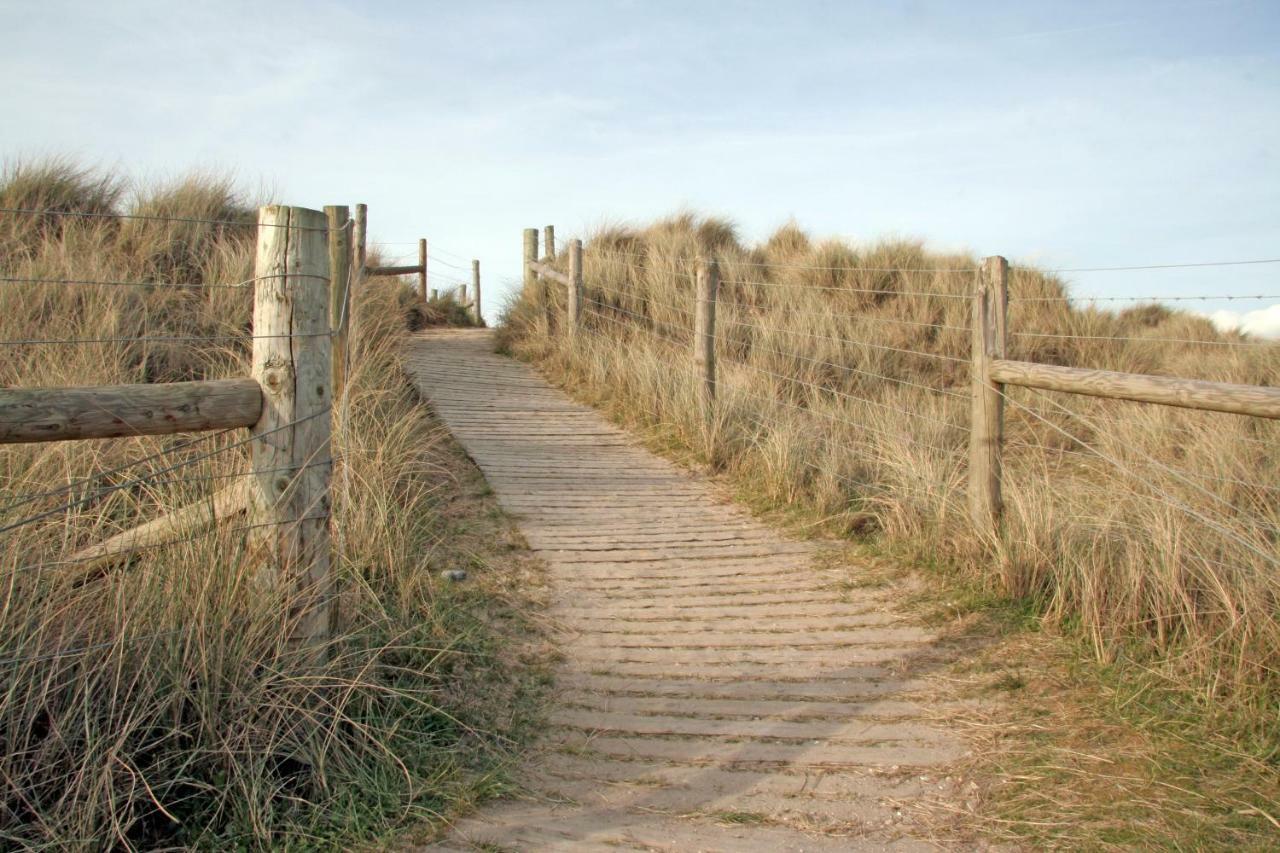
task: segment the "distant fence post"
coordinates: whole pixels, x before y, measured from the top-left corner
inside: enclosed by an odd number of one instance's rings
[[[439,292],[438,288],[433,288],[430,292],[432,301],[438,301],[439,297]]]
[[[524,296],[526,300],[532,300],[536,297],[537,275],[530,265],[538,260],[538,231],[534,228],[526,228],[523,233],[523,254],[524,258],[523,275],[523,282]]]
[[[331,354],[329,312],[329,260],[326,244],[326,214],[303,208],[272,205],[259,211],[254,296],[252,374],[262,388],[263,402],[260,418],[251,429],[251,458],[255,488],[251,488],[252,539],[265,553],[263,577],[287,589],[293,641],[318,647],[331,638],[337,609],[330,567],[329,515],[330,507]]]
[[[455,299],[459,305],[465,307],[467,303],[466,290],[466,285],[464,284],[457,285],[455,290],[456,292]]]
[[[704,413],[709,417],[713,411],[716,389],[715,330],[716,303],[719,284],[719,268],[716,260],[699,260],[697,271],[697,300],[695,310],[694,356]]]
[[[568,332],[570,339],[576,336],[580,322],[584,284],[583,279],[582,252],[582,243],[580,239],[574,239],[569,244],[569,276],[570,280],[568,290]]]
[[[339,399],[345,386],[347,369],[347,345],[350,308],[350,288],[352,240],[352,224],[348,206],[325,206],[329,232],[330,301],[329,315],[332,337],[332,365],[331,378],[333,399]]]
[[[427,241],[424,237],[419,240],[419,262],[420,270],[418,274],[419,278],[419,293],[421,301],[426,302],[428,297],[427,281],[427,266],[428,256]]]
[[[984,259],[979,283],[973,297],[972,346],[972,387],[968,498],[971,519],[981,532],[995,534],[1003,507],[1002,492],[1003,384],[992,379],[992,360],[1006,357],[1006,330],[1008,261],[999,255]]]
[[[556,255],[555,238],[554,225],[546,225],[544,228],[544,248],[546,257],[553,260]]]
[[[472,279],[474,310],[474,319],[477,325],[482,325],[483,321],[481,303],[481,294],[480,261],[477,259],[472,259]]]

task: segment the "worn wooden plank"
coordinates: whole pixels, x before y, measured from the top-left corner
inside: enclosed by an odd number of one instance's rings
[[[534,261],[530,263],[529,267],[543,277],[564,285],[571,285],[572,278],[569,275],[558,270],[546,263]]]
[[[258,382],[249,378],[189,382],[57,388],[0,389],[0,443],[20,443],[167,434],[251,426],[259,419],[263,398]]]
[[[998,359],[991,363],[990,375],[996,381],[1012,385],[1114,399],[1151,403],[1190,409],[1247,415],[1273,419],[1280,418],[1280,388],[1226,383],[1047,365],[1027,362]]]

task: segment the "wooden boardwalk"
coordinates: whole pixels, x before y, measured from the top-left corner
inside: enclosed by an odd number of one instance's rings
[[[724,499],[712,484],[647,451],[592,409],[573,402],[520,362],[493,354],[490,333],[480,330],[437,330],[416,335],[407,360],[412,376],[432,407],[481,469],[534,550],[549,564],[561,651],[549,730],[524,774],[524,795],[489,806],[458,824],[439,850],[762,850],[939,849],[914,819],[923,803],[953,796],[939,779],[965,748],[945,727],[930,721],[917,672],[930,657],[930,633],[894,615],[879,593],[846,585],[815,561],[820,546],[786,539]]]

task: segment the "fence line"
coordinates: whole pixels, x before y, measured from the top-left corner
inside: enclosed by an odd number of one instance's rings
[[[972,306],[969,327],[864,315],[792,311],[786,317],[878,321],[969,334],[973,343],[968,359],[822,334],[805,328],[784,328],[756,321],[751,305],[731,301],[724,317],[702,309],[716,300],[701,286],[685,290],[692,278],[699,283],[712,266],[687,258],[591,247],[596,264],[622,263],[625,273],[674,276],[689,301],[684,307],[661,301],[648,293],[594,281],[588,282],[590,317],[659,337],[679,348],[690,347],[691,365],[702,383],[713,390],[716,368],[704,339],[721,342],[726,350],[766,354],[813,366],[815,374],[828,370],[867,377],[970,402],[968,485],[970,518],[993,542],[1001,538],[1003,510],[1002,481],[1006,476],[1001,459],[1005,446],[1076,455],[1086,464],[1095,459],[1137,483],[1143,495],[1209,527],[1226,540],[1274,563],[1251,532],[1243,534],[1172,495],[1163,494],[1128,465],[1009,395],[1005,386],[1024,386],[1059,410],[1058,414],[1101,435],[1103,427],[1043,394],[1045,389],[1085,396],[1274,419],[1280,418],[1280,389],[1012,361],[1004,355],[1008,339],[1052,339],[1217,347],[1263,351],[1277,344],[1265,341],[1216,341],[1182,337],[1073,334],[1006,329],[1009,302],[1140,301],[1147,297],[1022,297],[1009,291],[1009,263],[1001,257],[987,258],[980,267],[907,269],[846,266],[810,268],[839,271],[974,273],[976,286],[971,294],[819,286],[785,282],[718,279],[717,285],[818,290],[895,296],[965,300]],[[734,337],[732,329],[827,342],[840,347],[864,347],[970,365],[970,393],[920,383],[783,346],[777,349],[752,337]],[[1194,471],[1167,464],[1136,447],[1140,463],[1170,478],[1216,512],[1239,517],[1243,506],[1212,491],[1211,482],[1275,492],[1280,488],[1238,477]],[[861,406],[879,406],[912,419],[963,430],[965,426],[899,408],[747,362],[725,359],[720,369],[752,370],[775,381]],[[556,329],[546,285],[570,280],[553,259],[538,258],[536,230],[526,232],[525,292],[548,306],[548,328]],[[1012,415],[1025,416],[1068,439],[1072,447],[1056,448],[1005,437],[1006,403]],[[1067,268],[1052,272],[1096,272],[1280,263],[1280,258],[1206,263]],[[744,391],[747,396],[824,418],[830,412]],[[1163,301],[1238,299],[1280,299],[1276,297],[1230,294],[1157,298]],[[768,264],[733,260],[726,265],[802,270],[810,265]],[[1249,513],[1241,518],[1258,529],[1271,529],[1275,522]],[[1152,428],[1192,434],[1190,427],[1153,423]],[[1239,436],[1256,447],[1271,447],[1274,443],[1249,436]],[[583,320],[569,316],[566,330],[571,336]],[[867,431],[869,425],[844,422],[849,427]],[[702,396],[714,407],[714,390]]]
[[[174,484],[229,481],[231,485],[200,501],[114,535],[65,558],[6,569],[11,572],[80,565],[89,569],[136,553],[193,541],[217,531],[246,533],[255,547],[273,556],[258,570],[301,595],[303,589],[333,590],[329,534],[330,477],[338,457],[330,452],[330,421],[336,409],[348,410],[346,383],[353,357],[353,294],[373,275],[418,274],[418,298],[428,300],[428,260],[471,276],[442,278],[461,287],[446,294],[469,309],[481,324],[479,260],[472,260],[469,269],[429,253],[425,238],[418,241],[418,264],[404,270],[367,264],[367,205],[326,207],[324,212],[277,206],[261,208],[256,221],[26,208],[0,208],[0,215],[32,217],[32,227],[48,227],[62,217],[256,229],[257,265],[254,276],[241,282],[150,281],[88,277],[0,276],[3,285],[141,288],[152,291],[247,290],[254,294],[253,332],[222,335],[138,335],[0,340],[3,347],[242,342],[251,345],[252,376],[222,380],[59,389],[0,389],[0,443],[203,432],[173,446],[57,487],[14,496],[0,511],[2,535],[100,503],[125,490],[150,489]],[[289,614],[292,642],[320,654],[333,633],[336,596],[306,594],[303,606]],[[240,448],[249,449],[248,470],[226,473],[182,474],[196,465]],[[114,478],[210,440],[220,445],[113,483]],[[249,523],[235,528],[217,524],[225,514],[246,513]],[[244,427],[247,435],[225,444],[219,440]],[[32,504],[52,499],[57,505],[31,513]],[[173,536],[203,527],[199,536]],[[84,650],[56,651],[50,659]]]

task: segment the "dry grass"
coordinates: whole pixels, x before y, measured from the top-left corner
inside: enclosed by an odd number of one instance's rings
[[[977,535],[965,514],[970,299],[977,260],[967,255],[933,253],[908,240],[857,246],[837,241],[816,242],[790,224],[759,246],[743,246],[728,223],[683,213],[644,228],[607,227],[587,236],[585,253],[586,331],[571,345],[560,326],[564,296],[553,288],[550,322],[533,296],[509,307],[502,344],[624,421],[645,427],[671,448],[729,475],[747,492],[777,505],[799,506],[844,532],[865,535],[914,564],[934,567],[985,600],[1010,598],[1037,615],[1037,623],[1083,639],[1098,662],[1152,686],[1183,715],[1227,738],[1254,761],[1274,766],[1280,688],[1280,570],[1277,548],[1278,427],[1271,421],[1012,389],[1007,409],[1006,520],[999,542]],[[1280,384],[1280,348],[1217,332],[1201,317],[1152,305],[1118,312],[1079,308],[1064,300],[1065,283],[1051,275],[1019,268],[1011,280],[1011,357],[1049,363],[1267,385]],[[704,420],[697,402],[691,354],[694,258],[713,255],[720,260],[723,281],[718,311],[719,402],[713,418]]]
[[[343,627],[324,666],[315,666],[288,641],[287,594],[257,583],[256,561],[246,557],[244,521],[229,521],[211,533],[140,553],[129,567],[87,579],[57,561],[87,544],[207,496],[248,467],[238,433],[0,447],[0,528],[46,512],[47,516],[5,532],[0,573],[0,846],[92,849],[167,846],[321,846],[377,837],[394,823],[431,817],[481,793],[523,721],[529,668],[502,651],[502,619],[516,619],[513,592],[494,602],[486,572],[513,547],[496,514],[479,521],[484,539],[460,535],[457,495],[479,483],[412,395],[398,363],[411,298],[397,280],[382,280],[359,293],[356,352],[348,405],[335,420],[335,529]],[[194,336],[220,339],[193,343],[130,342],[4,346],[0,384],[22,386],[118,383],[246,375],[251,289],[0,283],[0,340]],[[234,285],[252,276],[253,227],[135,219],[0,215],[0,275],[18,278]],[[254,222],[255,212],[223,181],[203,175],[134,193],[119,180],[56,162],[9,168],[0,180],[0,207]],[[450,586],[439,578],[441,568],[468,567],[479,580]],[[416,322],[439,322],[441,314],[427,311]]]

